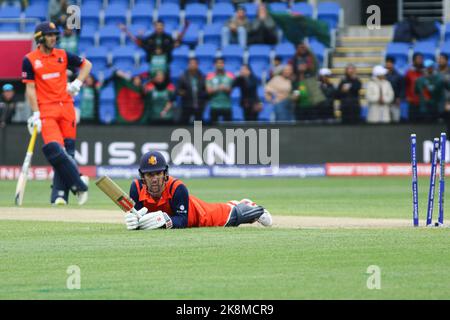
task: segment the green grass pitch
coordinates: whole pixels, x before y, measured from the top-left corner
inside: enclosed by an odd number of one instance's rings
[[[450,295],[450,239],[450,228],[363,228],[359,229],[287,228],[204,228],[179,230],[127,231],[123,225],[113,224],[0,220],[0,299],[447,299]],[[409,178],[319,178],[311,179],[184,179],[191,193],[207,201],[225,201],[247,197],[267,207],[274,215],[338,217],[411,219],[411,182]],[[50,182],[28,181],[24,207],[48,209]],[[87,209],[110,209],[122,213],[92,184],[89,204],[83,207]],[[12,206],[15,182],[0,181],[0,208]],[[428,187],[428,178],[419,180],[419,198],[421,219],[425,216]],[[80,289],[68,290],[67,283],[70,276],[66,270],[72,265],[80,268]],[[368,268],[374,265],[380,269],[380,289],[369,289],[367,283],[374,275],[368,273]],[[119,185],[128,190],[130,180],[118,180]],[[450,210],[447,200],[446,213]],[[71,204],[72,209],[79,206]]]

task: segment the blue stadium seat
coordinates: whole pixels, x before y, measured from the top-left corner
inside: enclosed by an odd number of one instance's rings
[[[339,4],[335,2],[320,2],[317,7],[317,19],[318,19],[325,22],[329,24],[330,29],[334,29],[337,28],[339,22],[340,8],[341,8]]]
[[[175,4],[179,5],[180,1],[178,0],[161,0],[161,2],[160,0],[161,4]]]
[[[95,40],[96,28],[92,26],[88,25],[81,28],[81,31],[79,37],[78,43],[79,51],[81,52],[85,52],[85,48],[86,49],[95,45]]]
[[[246,12],[246,16],[251,20],[252,20],[257,16],[257,12],[258,8],[257,4],[253,3],[244,3],[240,5],[243,6],[245,8]]]
[[[435,33],[430,36],[426,38],[417,39],[416,41],[427,42],[434,42],[435,46],[440,42],[441,36],[441,24],[437,21],[435,21],[436,30]]]
[[[99,119],[101,123],[106,124],[110,124],[114,122],[116,118],[115,96],[114,89],[111,87],[107,87],[100,91],[99,117]]]
[[[395,60],[395,64],[396,68],[402,68],[408,65],[409,53],[409,44],[405,43],[400,43],[392,42],[387,44],[385,57],[393,57]]]
[[[234,88],[231,93],[232,111],[232,120],[235,121],[244,121],[244,116],[242,107],[240,105],[241,93],[239,88]]]
[[[187,67],[181,68],[178,64],[174,63],[171,63],[170,68],[170,81],[175,84],[179,81],[178,80],[183,73],[185,72],[186,68]]]
[[[285,12],[287,12],[288,8],[288,4],[284,2],[272,2],[271,4],[270,2],[268,6],[271,11],[280,13]]]
[[[413,49],[414,53],[421,53],[424,57],[424,59],[430,59],[434,61],[436,60],[436,45],[434,42],[426,41],[419,41],[417,42],[416,42]]]
[[[117,25],[107,25],[106,26],[102,28],[98,31],[99,37],[99,44],[100,46],[104,46],[111,50],[117,46],[120,46],[121,38],[121,32]]]
[[[4,22],[0,23],[0,32],[20,32],[20,23],[18,22]]]
[[[113,25],[115,26],[119,23],[125,24],[126,22],[127,5],[123,4],[116,4],[118,3],[110,5],[105,9],[104,14],[104,20],[105,26],[109,25]]]
[[[191,25],[195,24],[196,25],[202,30],[205,24],[206,26],[207,20],[208,7],[204,4],[197,3],[195,4],[187,4],[185,10],[185,19],[189,21]]]
[[[135,53],[136,51],[134,46],[124,46],[120,47],[117,47],[112,50],[112,64],[119,69],[124,70],[130,70],[134,68],[135,66]]]
[[[225,23],[234,15],[235,11],[233,5],[230,3],[217,3],[212,9],[212,23],[220,23],[224,24]]]
[[[132,24],[127,28],[130,33],[135,36],[139,36],[139,35],[143,34],[144,37],[153,33],[153,27],[148,28],[144,25],[138,24]],[[135,44],[134,42],[130,37],[126,36],[125,40],[125,44],[128,45]]]
[[[131,11],[131,23],[133,24],[137,24],[142,25],[148,28],[152,27],[153,19],[153,13],[154,7],[150,4],[142,4],[142,3],[134,6],[134,7]]]
[[[450,59],[450,39],[449,41],[444,42],[441,47],[440,49],[440,53],[446,54]],[[450,64],[450,60],[449,61],[449,66]]]
[[[103,0],[82,0],[81,4],[81,8],[82,10],[84,6],[100,6],[101,9],[103,6]]]
[[[279,43],[279,44],[275,46],[274,50],[275,54],[275,56],[279,56],[282,58],[283,62],[284,63],[285,63],[294,55],[296,50],[294,45],[293,44],[289,42],[284,42],[286,43]]]
[[[199,34],[200,30],[198,25],[194,24],[190,24],[183,38],[182,44],[183,43],[188,45],[191,47],[192,47],[196,46],[199,40]]]
[[[31,5],[26,8],[24,12],[25,13],[25,17],[30,18],[38,18],[42,21],[47,20],[48,13],[47,8],[44,7],[38,4],[36,5]]]
[[[125,5],[127,8],[129,5],[129,1],[127,0],[108,0],[108,6],[119,4],[120,5]]]
[[[205,26],[203,34],[203,43],[206,44],[213,44],[217,46],[218,48],[221,44],[221,39],[222,23],[218,23],[210,24]]]
[[[165,3],[167,4],[163,4],[159,7],[158,14],[158,19],[163,21],[165,25],[167,30],[173,30],[178,28],[180,21],[180,9],[178,4],[172,3]]]
[[[0,8],[0,18],[19,18],[21,14],[21,11],[20,6],[8,5]]]
[[[248,57],[248,64],[252,67],[253,71],[261,76],[261,71],[267,71],[268,68],[270,68],[270,61],[271,45],[256,44],[254,45],[250,45],[248,51],[249,56]]]
[[[225,67],[227,71],[230,71],[234,73],[238,70],[239,70],[241,65],[242,65],[243,59],[244,50],[243,49],[240,45],[234,44],[232,44],[222,48],[222,57],[224,58],[225,62]]]
[[[445,25],[444,34],[444,41],[446,42],[450,40],[450,23],[448,23]]]
[[[134,0],[134,4],[135,6],[139,4],[146,4],[146,5],[150,4],[154,7],[156,7],[156,0]]]
[[[48,7],[49,0],[29,0],[28,3],[30,5],[38,5]]]
[[[108,49],[105,47],[100,47],[102,46],[98,47],[91,47],[87,49],[86,49],[85,53],[86,57],[93,65],[94,66],[99,69],[103,69],[107,68],[108,62]]]
[[[321,43],[317,41],[310,41],[309,44],[309,46],[311,50],[316,56],[321,66],[323,65],[324,59],[326,52],[326,47]]]
[[[82,29],[85,27],[95,27],[97,30],[100,24],[99,12],[101,9],[101,4],[99,3],[93,2],[81,6],[81,21]]]
[[[311,4],[307,3],[299,2],[301,3],[293,3],[291,8],[291,12],[295,13],[299,13],[304,16],[312,18],[313,16],[313,8]]]
[[[217,45],[213,44],[204,44],[202,45],[198,45],[195,49],[195,57],[197,58],[199,65],[200,70],[204,73],[210,72],[210,71],[214,69],[214,63],[218,47]]]
[[[185,69],[188,63],[189,55],[189,47],[186,45],[181,45],[173,50],[172,53],[172,65],[176,65],[181,68]]]

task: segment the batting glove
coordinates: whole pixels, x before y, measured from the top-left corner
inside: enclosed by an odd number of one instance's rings
[[[33,134],[34,128],[36,125],[38,133],[40,133],[41,132],[42,124],[40,117],[40,113],[39,111],[35,111],[32,115],[27,121],[27,127],[30,134],[30,135]]]
[[[76,79],[70,83],[67,84],[67,92],[72,96],[77,96],[80,90],[82,85],[82,81],[78,80],[80,79]]]
[[[145,207],[143,207],[135,213],[131,212],[131,211],[126,214],[125,216],[125,220],[126,226],[128,230],[135,230],[139,228],[139,219],[143,216],[148,212],[148,209]]]
[[[169,217],[167,213],[161,211],[157,211],[155,212],[151,212],[146,215],[143,216],[139,221],[139,229],[146,230],[156,229],[160,228],[164,228],[168,229],[172,228],[173,224],[171,218]]]

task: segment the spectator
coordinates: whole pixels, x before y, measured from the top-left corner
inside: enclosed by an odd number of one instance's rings
[[[292,99],[292,95],[293,70],[292,65],[287,64],[289,65],[285,65],[283,71],[281,75],[275,76],[268,82],[265,88],[265,98],[267,102],[272,103],[274,107],[275,117],[275,121],[295,121],[294,110],[294,105]]]
[[[243,6],[239,6],[234,17],[228,21],[227,25],[223,27],[222,32],[222,47],[223,47],[229,44],[233,44],[238,43],[241,47],[245,48],[247,44],[247,34],[249,26],[249,22],[246,14],[246,10]]]
[[[357,76],[356,69],[354,65],[348,64],[345,70],[345,76],[341,81],[338,87],[338,91],[337,95],[340,102],[340,109],[343,123],[358,123],[360,120],[360,107],[359,92],[361,88],[361,82]]]
[[[71,29],[70,29],[66,26],[65,25],[64,30],[62,37],[59,40],[59,48],[63,49],[69,52],[74,54],[78,54],[78,38],[76,33]]]
[[[385,63],[385,68],[387,69],[387,73],[385,77],[390,83],[392,88],[394,92],[394,100],[391,104],[390,110],[391,118],[391,122],[400,122],[400,106],[401,102],[404,97],[404,80],[402,76],[398,72],[395,68],[395,58],[391,57],[387,57]]]
[[[272,45],[276,44],[278,40],[276,24],[272,18],[267,11],[266,4],[260,3],[258,8],[258,12],[257,16],[254,20],[249,23],[248,38],[248,44],[265,44]]]
[[[442,76],[437,72],[435,70],[435,62],[427,58],[424,63],[425,71],[424,76],[418,79],[415,84],[415,90],[419,97],[419,111],[418,120],[428,121],[432,122],[437,120],[440,112],[442,112],[444,108],[445,98],[444,84]]]
[[[262,104],[258,96],[257,90],[258,88],[258,81],[251,69],[249,65],[243,64],[240,69],[240,73],[233,83],[233,87],[237,87],[240,89],[241,95],[240,105],[243,109],[244,113],[244,117],[246,121],[257,121],[259,112],[262,110]]]
[[[317,105],[317,110],[319,118],[324,119],[334,119],[334,101],[336,97],[336,89],[332,83],[330,78],[332,74],[331,70],[327,68],[321,68],[319,71],[319,76],[320,88],[325,97],[325,100]]]
[[[2,90],[2,94],[0,98],[0,128],[5,128],[6,124],[10,124],[13,117],[16,111],[17,105],[17,101],[14,88],[12,84],[7,83],[3,85]]]
[[[390,108],[391,103],[394,101],[394,92],[390,83],[385,77],[388,71],[387,69],[380,65],[378,65],[373,68],[372,75],[372,79],[368,82],[367,86],[366,95],[366,99],[368,103],[368,111],[367,122],[372,123],[388,123],[391,121]]]
[[[86,79],[81,89],[80,94],[80,118],[81,122],[86,123],[98,123],[99,95],[99,85],[97,81],[91,73]]]
[[[171,82],[166,81],[164,72],[158,71],[152,81],[148,83],[144,86],[145,99],[149,102],[150,106],[150,110],[145,110],[151,123],[169,124],[173,122],[173,103],[175,99],[175,87]]]
[[[277,75],[280,75],[282,72],[284,68],[284,66],[282,62],[282,58],[279,56],[275,56],[274,58],[272,67],[269,72],[269,79]]]
[[[154,55],[163,54],[166,56],[166,60],[168,65],[172,60],[172,50],[176,45],[173,40],[172,36],[165,32],[164,27],[164,22],[159,20],[154,23],[155,31],[147,37],[140,35],[131,39],[136,40],[137,45],[144,49],[146,53],[146,59],[150,64]],[[124,25],[120,25],[121,29],[126,31],[126,27]],[[157,50],[160,48],[161,52]],[[131,36],[130,34],[127,35]]]
[[[405,76],[405,82],[406,98],[408,105],[408,117],[411,122],[417,121],[420,116],[419,105],[419,97],[416,92],[415,89],[417,79],[423,76],[423,55],[416,53],[413,56],[413,64],[412,68],[408,70]]]
[[[207,98],[205,77],[198,67],[198,60],[192,57],[189,61],[188,68],[179,79],[177,87],[177,94],[181,97],[182,119],[181,118],[182,123],[187,124],[191,123],[191,118],[193,117],[195,121],[201,121],[203,114]]]
[[[161,48],[162,47],[157,47],[154,53],[151,57],[151,59],[149,65],[149,69],[150,67],[149,73],[151,78],[155,77],[157,72],[163,72],[165,75],[165,79],[168,80],[170,75],[169,76],[169,72],[168,55],[164,54]]]
[[[219,116],[222,116],[225,121],[231,121],[231,93],[232,85],[234,78],[233,73],[225,71],[225,63],[223,58],[216,58],[215,65],[216,69],[215,72],[209,73],[206,80],[206,88],[210,99],[211,113],[211,122],[217,122]]]
[[[302,79],[308,77],[316,76],[317,70],[317,64],[316,59],[314,55],[310,50],[303,42],[297,45],[296,53],[291,59],[289,63],[292,64],[294,72],[297,77]]]
[[[50,0],[49,3],[49,9],[48,9],[51,22],[53,22],[57,25],[60,26],[64,26],[66,22],[67,16],[67,9],[69,5],[70,5],[69,0]]]
[[[445,120],[447,127],[447,134],[450,134],[450,69],[448,65],[448,56],[442,52],[439,57],[438,64],[438,72],[441,74],[445,89],[445,98],[444,105],[442,109],[441,117]]]

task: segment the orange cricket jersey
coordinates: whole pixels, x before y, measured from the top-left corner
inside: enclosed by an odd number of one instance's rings
[[[24,83],[35,82],[37,99],[40,110],[42,105],[69,102],[73,102],[72,97],[66,92],[67,82],[67,74],[66,72],[68,65],[81,66],[85,60],[64,51],[66,50],[54,48],[51,53],[47,55],[43,53],[37,48],[25,56],[22,71],[22,80]]]
[[[194,196],[189,195],[188,222],[187,227],[201,227],[224,226],[228,221],[233,205],[228,203],[208,203]],[[172,178],[174,177],[169,177],[161,197],[157,203],[147,191],[147,188],[145,184],[140,185],[138,180],[135,181],[139,196],[139,201],[142,201],[144,206],[151,212],[160,210],[167,213],[170,216],[174,214],[169,203],[173,197],[175,191],[178,186],[184,183],[180,180]]]

